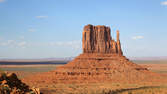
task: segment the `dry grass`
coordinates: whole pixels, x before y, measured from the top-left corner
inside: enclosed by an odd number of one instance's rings
[[[152,60],[148,61],[150,60],[146,61],[139,60],[135,61],[134,62],[142,66],[147,68],[151,71],[162,74],[166,74],[167,76],[167,60],[160,60],[150,61]]]
[[[13,73],[16,73],[18,77],[19,78],[23,78],[27,76],[35,74],[41,72],[46,72],[56,69],[57,66],[62,66],[60,65],[1,65],[0,67],[0,71],[3,71],[1,70]]]
[[[159,86],[161,87],[147,87],[139,88],[128,90],[127,90],[120,92],[114,94],[167,94],[167,87],[163,86]],[[111,92],[111,94],[112,94],[112,93]]]
[[[134,63],[141,64],[167,64],[167,60],[133,60]]]
[[[59,65],[1,65],[0,68],[5,71],[13,71],[28,72],[45,72],[50,71],[56,69],[57,66],[61,66]]]
[[[155,87],[149,86],[145,86],[141,84],[142,85],[132,84],[127,84],[111,83],[112,84],[106,83],[91,83],[87,84],[62,84],[48,85],[46,89],[46,87],[41,87],[42,92],[48,94],[166,94],[161,92],[165,92],[167,91],[167,87],[163,86],[159,87],[153,86]],[[152,93],[147,93],[150,92]]]

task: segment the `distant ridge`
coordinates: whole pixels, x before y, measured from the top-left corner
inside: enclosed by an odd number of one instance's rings
[[[75,58],[73,57],[65,57],[63,58],[47,58],[33,59],[7,59],[3,58],[5,59],[0,59],[0,62],[47,62],[62,61],[67,61],[67,62],[72,60]],[[144,60],[148,61],[157,60],[167,60],[167,56],[156,56],[158,57],[154,56],[156,57],[129,57],[130,60]]]
[[[157,57],[130,57],[130,60],[149,60],[147,61],[156,60],[167,60],[167,56],[161,56]]]
[[[63,58],[49,58],[35,59],[0,59],[0,62],[48,62],[61,61],[66,61],[67,62],[72,60],[74,58],[72,57],[67,57]]]

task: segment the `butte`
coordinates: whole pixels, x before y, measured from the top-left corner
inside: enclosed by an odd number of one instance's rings
[[[29,83],[29,82],[34,84],[45,83],[49,84],[56,83],[83,83],[110,82],[129,83],[150,82],[154,82],[163,81],[163,77],[158,74],[152,72],[145,68],[134,63],[125,57],[123,54],[119,37],[120,37],[119,31],[116,32],[117,36],[116,41],[112,38],[110,33],[111,33],[110,27],[107,27],[103,25],[94,26],[89,24],[84,27],[82,35],[82,47],[83,53],[82,53],[73,60],[62,66],[57,67],[54,71],[47,72],[35,75],[36,76],[30,76],[24,79],[25,82]]]

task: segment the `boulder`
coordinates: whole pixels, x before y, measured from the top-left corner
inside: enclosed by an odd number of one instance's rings
[[[16,74],[14,73],[1,73],[0,76],[0,94],[29,94],[30,92],[34,92],[32,94],[41,94],[39,93],[39,89],[38,88],[38,93],[35,93],[37,92],[33,90],[35,89],[28,88],[30,87],[24,83],[20,80],[18,78]]]

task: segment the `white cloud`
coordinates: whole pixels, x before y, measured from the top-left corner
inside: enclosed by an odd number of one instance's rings
[[[8,40],[7,43],[10,44],[14,43],[16,41],[12,40]]]
[[[143,36],[136,36],[132,37],[133,40],[142,39],[145,37]]]
[[[80,49],[81,47],[81,41],[75,40],[71,41],[69,41],[61,42],[62,41],[56,42],[50,42],[49,45],[52,46],[57,46],[68,47],[72,47],[74,49]]]
[[[0,37],[0,41],[1,40],[4,38]]]
[[[31,32],[35,32],[37,30],[33,29],[30,29],[27,31]]]
[[[167,6],[167,1],[163,1],[162,3],[161,1],[161,5],[163,5]]]
[[[20,36],[19,39],[24,39],[25,37],[24,36]]]
[[[22,41],[10,40],[5,40],[7,41],[0,42],[0,46],[4,46],[7,47],[5,46],[10,47],[20,47],[24,48],[28,46],[29,46],[27,42],[26,41]]]
[[[23,41],[16,44],[20,47],[26,48],[25,47],[27,44],[27,42]]]
[[[5,2],[5,0],[0,0],[0,3]]]
[[[15,45],[16,42],[13,40],[7,40],[7,41],[0,43],[1,46],[11,46]]]
[[[36,18],[40,19],[47,18],[49,17],[47,16],[36,16]]]
[[[26,41],[22,40],[8,40],[0,42],[0,46],[9,47],[19,47],[23,48],[35,46],[48,46],[63,47],[72,48],[73,50],[77,50],[81,49],[82,45],[81,46],[81,41],[77,40],[69,41],[64,41],[54,42],[44,43],[46,42],[38,43],[33,43],[35,42],[30,43]]]

